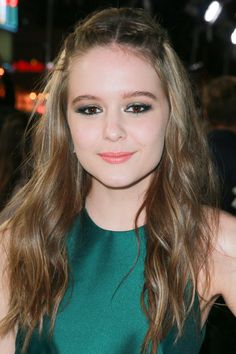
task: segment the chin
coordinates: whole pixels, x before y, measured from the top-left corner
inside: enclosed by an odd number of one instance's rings
[[[138,179],[130,178],[120,178],[120,175],[119,177],[109,178],[99,179],[95,179],[101,184],[109,189],[120,190],[128,189],[139,185],[141,188],[148,183],[149,183],[148,179],[145,178],[146,176],[143,178],[136,178]]]
[[[126,189],[131,187],[137,183],[138,182],[133,181],[127,179],[127,180],[119,178],[113,177],[115,178],[108,178],[100,179],[96,178],[96,180],[104,186],[110,189]]]
[[[115,190],[122,189],[126,189],[132,187],[133,183],[116,182],[105,182],[107,183],[102,183],[104,186],[110,189],[117,189]]]

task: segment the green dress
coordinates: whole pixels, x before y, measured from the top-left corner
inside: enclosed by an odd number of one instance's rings
[[[47,337],[48,322],[45,318],[44,330],[41,336],[35,331],[26,354],[139,354],[142,343],[149,324],[140,307],[140,296],[144,281],[145,235],[144,227],[139,228],[140,248],[140,254],[137,258],[138,248],[136,233],[132,230],[123,232],[115,232],[102,229],[91,220],[85,210],[76,220],[68,236],[68,250],[71,273],[71,280],[67,291],[60,306],[52,337]],[[175,343],[176,328],[172,328],[166,337],[159,345],[158,354],[195,354],[199,353],[204,334],[199,329],[199,304],[196,296],[193,310],[186,321],[183,336]],[[22,333],[18,333],[15,354],[21,354]]]

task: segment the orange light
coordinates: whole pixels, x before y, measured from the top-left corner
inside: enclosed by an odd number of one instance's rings
[[[37,97],[39,101],[40,100],[44,100],[45,98],[43,93],[39,93]]]
[[[37,98],[37,94],[35,92],[31,92],[29,95],[29,97],[31,100],[35,100]]]
[[[42,114],[46,113],[45,112],[45,106],[43,105],[39,105],[36,110],[37,110],[37,113]]]
[[[41,72],[45,70],[45,66],[44,64],[40,62],[35,59],[33,59],[29,62],[24,60],[20,60],[16,62],[13,63],[12,66],[15,71],[24,72]]]
[[[5,72],[5,70],[4,69],[0,67],[0,76],[3,76]]]
[[[7,0],[6,3],[7,6],[13,7],[17,7],[18,3],[18,0]]]

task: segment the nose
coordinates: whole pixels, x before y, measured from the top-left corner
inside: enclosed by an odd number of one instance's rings
[[[107,116],[104,123],[104,139],[112,141],[124,140],[127,134],[124,122],[122,122],[122,117],[118,116],[120,115],[115,114],[115,116],[109,117]]]

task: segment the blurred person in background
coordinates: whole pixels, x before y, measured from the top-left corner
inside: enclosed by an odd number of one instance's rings
[[[204,87],[203,94],[203,101],[206,115],[209,126],[209,130],[208,138],[216,168],[217,173],[219,173],[221,185],[221,189],[220,208],[236,216],[236,77],[232,76],[223,76],[213,79],[210,83]],[[235,317],[226,306],[221,296],[216,302],[210,313],[207,325],[206,335],[201,354],[219,354],[223,353],[232,354],[236,354],[236,321]]]
[[[209,142],[211,147],[217,170],[219,172],[222,192],[221,197],[221,203],[220,208],[236,216],[236,77],[232,76],[223,76],[213,80],[204,88],[204,100],[206,113],[209,124]]]

